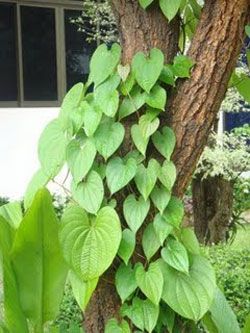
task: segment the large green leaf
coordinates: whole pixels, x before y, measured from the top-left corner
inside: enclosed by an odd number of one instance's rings
[[[122,316],[126,316],[132,321],[134,325],[144,332],[145,330],[150,333],[152,332],[156,325],[158,319],[159,313],[159,306],[156,305],[152,303],[149,299],[143,300],[136,297],[133,300],[131,307],[126,304],[122,305],[121,312]]]
[[[144,53],[138,52],[134,57],[132,61],[132,71],[138,84],[148,93],[149,93],[151,89],[155,84],[159,77],[163,68],[164,62],[164,56],[162,52],[158,49],[154,48],[150,52],[147,58]]]
[[[162,216],[158,213],[155,217],[153,223],[154,229],[157,236],[159,240],[162,246],[167,237],[173,230],[173,226],[167,223],[163,216]]]
[[[158,162],[154,159],[150,159],[147,169],[142,163],[138,166],[135,178],[135,182],[137,187],[139,191],[142,195],[145,201],[146,200],[147,200],[154,187],[156,183],[159,171],[159,166]]]
[[[171,197],[171,193],[163,186],[162,185],[160,186],[156,185],[153,190],[150,196],[155,206],[160,212],[162,215],[169,202]]]
[[[92,136],[95,132],[98,127],[102,117],[102,111],[100,107],[96,105],[94,101],[93,100],[89,102],[85,101],[83,101],[81,105],[84,113],[83,112],[84,130],[87,136]]]
[[[126,264],[128,264],[128,262],[134,251],[136,243],[135,234],[129,229],[124,229],[122,233],[122,238],[118,252],[118,254]]]
[[[89,80],[90,82],[94,82],[96,86],[97,86],[106,80],[114,71],[120,60],[121,52],[121,48],[117,43],[113,44],[110,50],[109,51],[107,47],[105,44],[101,44],[95,51],[91,59],[90,64],[90,73]]]
[[[166,90],[160,86],[159,85],[155,85],[150,92],[146,97],[146,103],[153,108],[159,109],[164,111],[167,98]]]
[[[125,131],[123,126],[121,123],[115,122],[111,119],[107,118],[106,120],[101,123],[94,136],[96,147],[99,154],[103,156],[106,161],[117,149],[118,149],[122,142],[125,134]]]
[[[20,304],[18,291],[18,287],[14,271],[12,265],[10,255],[11,249],[13,242],[14,235],[14,231],[5,219],[0,215],[0,253],[1,259],[0,264],[0,270],[3,274],[2,284],[4,295],[3,301],[5,325],[7,326],[9,333],[28,333],[28,328],[26,320]]]
[[[79,204],[82,207],[88,212],[92,214],[96,214],[98,211],[102,203],[104,195],[104,189],[102,180],[100,176],[97,172],[92,170],[88,175],[84,181],[78,184],[72,183],[72,193],[73,197]]]
[[[106,171],[107,185],[112,195],[127,185],[134,177],[136,173],[137,167],[136,159],[130,158],[125,162],[119,157],[115,157],[110,160],[107,165]]]
[[[155,262],[150,264],[147,270],[148,271],[145,271],[143,266],[141,263],[137,264],[136,268],[136,272],[135,274],[137,283],[142,292],[150,299],[150,301],[157,305],[159,304],[161,297],[163,288],[163,284],[164,282],[162,272],[160,266],[158,262]]]
[[[94,291],[96,287],[98,282],[98,278],[96,278],[92,280],[85,281],[79,278],[77,274],[70,270],[69,275],[69,279],[72,289],[73,294],[78,304],[82,311],[86,311],[85,310]]]
[[[119,111],[119,118],[120,120],[132,114],[142,107],[144,105],[145,101],[145,96],[146,98],[145,92],[141,92],[141,88],[138,86],[136,86],[127,97],[124,98],[121,104]]]
[[[79,276],[82,280],[92,280],[102,275],[111,264],[118,250],[121,239],[121,228],[119,218],[114,209],[108,206],[101,209],[98,213],[96,217],[89,218],[85,211],[80,207],[75,205],[68,208],[62,216],[62,224],[60,232],[60,241],[65,259],[72,268]]]
[[[152,137],[153,143],[157,150],[168,160],[170,160],[170,158],[173,152],[175,145],[176,142],[175,135],[172,129],[166,126],[164,128],[163,126],[162,133],[159,131],[157,131]]]
[[[140,5],[145,9],[155,0],[139,0]]]
[[[168,20],[171,21],[176,15],[181,5],[182,0],[159,0],[159,3],[162,11]]]
[[[164,162],[159,173],[158,177],[162,184],[170,191],[171,191],[176,179],[176,168],[173,162],[171,161],[164,161]]]
[[[175,227],[179,227],[183,219],[184,215],[184,211],[183,202],[179,199],[176,197],[172,196],[168,204],[168,205],[163,214],[164,218],[167,222]]]
[[[135,272],[131,266],[131,264],[127,265],[126,265],[122,263],[116,272],[115,279],[115,283],[117,291],[122,301],[122,303],[136,290],[137,286],[137,284],[135,276]]]
[[[23,310],[27,318],[37,327],[41,327],[42,324],[55,318],[59,310],[59,306],[62,299],[67,272],[67,268],[63,259],[58,238],[58,233],[59,225],[53,208],[52,199],[49,193],[46,189],[42,189],[37,193],[33,202],[23,219],[16,233],[12,251],[12,258],[13,266],[19,289],[20,302]]]
[[[0,207],[0,216],[4,217],[7,222],[14,228],[17,229],[23,217],[21,202],[17,201],[14,202],[11,202],[4,205]]]
[[[66,158],[71,172],[74,180],[76,184],[80,182],[88,173],[92,166],[97,152],[93,140],[87,138],[80,141],[80,140],[73,139],[69,144],[66,151]]]
[[[56,176],[61,169],[65,160],[66,156],[66,149],[68,141],[64,132],[63,131],[59,120],[55,119],[46,126],[40,137],[38,145],[38,153],[42,168],[45,174],[52,178]]]
[[[136,147],[143,156],[145,156],[147,147],[149,140],[149,138],[143,136],[142,130],[141,129],[139,125],[135,124],[131,127],[131,135],[134,143]]]
[[[162,257],[165,262],[172,267],[179,271],[186,273],[188,273],[189,269],[189,261],[187,252],[185,248],[181,243],[176,240],[172,238],[171,238],[167,240],[167,244],[165,248],[162,249],[161,254]]]
[[[130,194],[126,199],[124,202],[123,209],[124,216],[128,225],[133,232],[136,233],[141,226],[145,219],[148,213],[150,208],[150,204],[149,200],[145,201],[141,196],[137,201],[134,194]]]
[[[104,333],[131,333],[131,331],[128,323],[124,320],[123,319],[119,325],[117,321],[117,320],[113,318],[107,322],[105,326],[105,330]]]
[[[172,268],[163,261],[160,262],[164,279],[164,284],[162,298],[175,312],[186,318],[196,321],[202,318],[204,314],[208,311],[212,303],[214,296],[216,286],[214,270],[206,259],[200,256],[193,256],[191,262],[189,273],[189,275],[180,272]]]
[[[181,228],[181,230],[180,239],[182,243],[189,252],[196,255],[200,254],[200,248],[198,240],[193,229],[194,228],[190,228],[184,227],[186,228]]]
[[[148,224],[148,225],[144,231],[142,240],[142,244],[143,250],[148,260],[148,262],[159,249],[161,245],[160,241],[156,233],[154,228],[153,223]]]

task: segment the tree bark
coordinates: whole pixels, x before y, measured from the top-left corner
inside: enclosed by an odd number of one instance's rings
[[[232,216],[233,198],[233,183],[220,177],[212,177],[202,180],[201,176],[197,176],[192,182],[194,225],[195,232],[200,242],[204,244],[217,244],[226,241]]]

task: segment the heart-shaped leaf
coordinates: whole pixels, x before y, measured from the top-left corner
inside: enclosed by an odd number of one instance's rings
[[[62,223],[60,233],[60,241],[65,259],[75,272],[85,281],[92,280],[102,275],[111,264],[118,250],[121,239],[121,228],[119,218],[115,210],[110,207],[103,207],[98,213],[96,217],[90,219],[86,213],[81,207],[75,205],[68,208],[62,216]]]
[[[145,138],[143,135],[143,134],[139,125],[135,124],[134,124],[131,129],[131,135],[134,143],[136,147],[143,156],[145,156],[147,147],[149,140],[149,138]]]
[[[153,190],[150,196],[155,206],[160,212],[162,215],[169,202],[171,197],[171,193],[163,186],[158,186],[156,185]]]
[[[115,157],[108,162],[106,170],[106,175],[108,188],[109,188],[112,195],[127,185],[134,177],[136,173],[137,167],[136,159],[130,158],[124,163],[124,161],[119,157]]]
[[[150,204],[149,200],[145,201],[143,197],[139,197],[138,202],[134,194],[130,194],[126,199],[124,202],[123,209],[124,216],[128,225],[133,232],[136,233],[141,226],[145,219],[148,213],[150,208]]]
[[[153,120],[151,114],[146,114],[142,116],[141,116],[139,120],[139,125],[142,135],[145,139],[147,139],[156,131],[160,124],[159,118],[154,118]]]
[[[159,131],[157,131],[152,137],[153,143],[157,150],[168,160],[170,160],[170,158],[174,150],[175,144],[176,142],[175,135],[172,129],[166,126],[164,128],[163,126],[162,133]]]
[[[184,216],[184,211],[183,202],[179,199],[173,196],[172,196],[170,200],[166,209],[165,210],[163,215],[165,220],[170,224],[173,226],[178,228],[182,221]]]
[[[189,271],[189,275],[180,272],[172,268],[163,261],[160,261],[162,271],[164,279],[164,284],[162,298],[175,312],[186,318],[197,321],[209,310],[213,300],[216,286],[215,275],[214,271],[209,262],[204,258],[200,256],[193,256],[191,262],[191,266]]]
[[[156,183],[159,171],[159,166],[158,162],[154,159],[150,159],[147,169],[142,163],[138,166],[135,178],[135,182],[137,187],[139,191],[142,195],[145,201],[146,200],[147,200],[154,187]]]
[[[187,77],[188,79],[190,76],[190,71],[194,64],[194,61],[190,58],[187,56],[183,55],[179,55],[174,58],[174,62],[172,68],[173,72],[176,77],[185,78]]]
[[[97,128],[98,127],[102,117],[102,111],[100,107],[95,104],[93,100],[91,102],[83,101],[81,105],[83,112],[84,130],[87,136],[92,136],[95,132]]]
[[[171,21],[176,15],[181,5],[182,0],[159,0],[160,7],[162,11],[168,20]]]
[[[136,276],[136,281],[138,285],[141,290],[154,304],[158,305],[160,301],[162,293],[164,280],[163,279],[161,268],[157,262],[155,262],[150,264],[148,269],[149,270],[145,271],[143,266],[141,263],[137,264],[136,269],[135,278]]]
[[[162,184],[170,191],[171,191],[176,179],[176,168],[173,162],[171,161],[164,161],[164,162],[159,173],[158,177]]]
[[[139,0],[140,5],[145,9],[155,0]]]
[[[94,136],[95,142],[96,147],[99,154],[103,156],[106,161],[117,149],[118,149],[122,142],[124,137],[125,131],[123,126],[121,123],[115,122],[112,119],[108,118],[106,120],[101,123]]]
[[[130,264],[126,265],[122,263],[119,267],[116,273],[115,278],[115,283],[117,291],[122,301],[122,303],[136,290],[137,286],[137,284],[135,276],[135,272],[132,268]]]
[[[146,103],[153,108],[159,109],[164,111],[166,102],[167,100],[167,94],[165,89],[158,85],[155,85],[150,92],[146,97]]]
[[[141,88],[138,86],[136,86],[127,97],[124,98],[121,104],[119,111],[119,120],[120,120],[132,114],[142,107],[144,105],[146,96],[145,93],[146,92],[141,92]]]
[[[157,214],[154,219],[153,224],[155,232],[161,244],[161,247],[164,243],[164,242],[168,236],[172,231],[173,230],[173,226],[167,223],[165,219],[159,214]]]
[[[113,44],[110,50],[109,51],[107,47],[105,44],[101,44],[95,51],[91,59],[90,64],[90,70],[89,83],[94,82],[96,86],[97,86],[106,80],[114,71],[120,60],[121,52],[121,48],[117,43]]]
[[[126,265],[128,264],[129,260],[133,253],[135,248],[136,243],[135,234],[129,229],[124,229],[122,233],[122,238],[118,252],[118,254],[123,261],[124,261]]]
[[[78,184],[72,183],[72,194],[74,199],[78,202],[80,206],[86,210],[88,212],[92,214],[96,214],[98,211],[102,203],[104,195],[104,189],[102,180],[100,176],[97,172],[93,171],[91,171],[88,175],[86,179],[82,182]]]
[[[150,223],[146,228],[144,231],[142,240],[142,244],[143,250],[148,260],[149,261],[158,250],[160,248],[161,244],[157,235],[154,228],[153,223]]]
[[[167,242],[167,246],[161,250],[161,255],[164,261],[172,267],[179,271],[186,273],[188,273],[189,269],[189,261],[187,252],[185,248],[181,243],[176,240],[172,238],[169,238]]]
[[[70,142],[67,148],[66,153],[66,158],[75,183],[79,183],[87,174],[91,168],[93,164],[96,154],[96,149],[92,139],[85,139],[81,141],[75,139]]]
[[[142,52],[138,52],[134,57],[132,61],[132,71],[138,84],[148,93],[149,93],[151,89],[155,84],[159,77],[163,68],[164,62],[164,56],[162,52],[158,49],[155,48],[150,51],[148,58]]]

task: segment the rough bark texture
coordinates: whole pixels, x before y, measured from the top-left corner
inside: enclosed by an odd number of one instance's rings
[[[233,186],[232,182],[223,179],[219,177],[208,178],[203,180],[199,177],[196,177],[192,182],[193,203],[194,225],[196,235],[201,243],[210,244],[212,243],[217,244],[226,240],[230,223],[232,217],[233,195]]]

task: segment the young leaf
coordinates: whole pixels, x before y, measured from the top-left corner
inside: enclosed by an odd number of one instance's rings
[[[151,114],[149,113],[147,113],[140,117],[139,121],[139,125],[140,131],[145,139],[147,139],[156,131],[160,124],[160,122],[159,118],[153,118]]]
[[[159,214],[157,214],[154,219],[153,224],[155,232],[162,246],[164,242],[168,236],[172,231],[173,230],[173,226],[167,223],[165,219]]]
[[[141,92],[141,88],[138,86],[136,86],[131,92],[129,96],[125,97],[122,102],[119,111],[119,120],[120,120],[132,114],[138,110],[144,105],[146,96],[145,92]]]
[[[11,202],[4,205],[0,207],[0,216],[1,216],[15,229],[17,229],[23,217],[21,202],[15,201],[16,202]]]
[[[157,252],[161,245],[154,228],[153,223],[150,223],[146,228],[144,231],[142,240],[142,244],[143,250],[146,256],[148,261],[153,257],[153,255]]]
[[[168,20],[171,21],[176,15],[181,5],[182,0],[159,0],[160,7],[162,11]]]
[[[122,81],[123,82],[125,82],[127,79],[129,75],[130,71],[130,65],[128,64],[124,66],[120,64],[119,66],[118,64],[117,70],[118,74]]]
[[[135,178],[135,182],[137,187],[139,191],[142,195],[145,201],[147,200],[154,187],[156,183],[159,171],[159,166],[158,162],[154,159],[150,159],[147,169],[142,163],[138,166]]]
[[[160,211],[161,215],[162,215],[169,202],[171,197],[171,193],[163,186],[158,186],[156,185],[153,190],[150,196],[156,208]]]
[[[93,135],[98,127],[102,117],[102,111],[100,107],[96,105],[94,101],[91,102],[83,101],[81,105],[81,106],[83,110],[83,114],[84,130],[87,136],[89,137]]]
[[[179,271],[186,273],[188,273],[189,269],[189,261],[187,252],[185,248],[181,243],[176,240],[172,238],[171,238],[167,240],[167,245],[166,247],[162,249],[161,254],[162,257],[165,262],[172,267]]]
[[[167,100],[167,94],[165,89],[158,85],[155,85],[150,92],[146,97],[146,103],[153,108],[159,109],[164,111],[166,102]]]
[[[145,9],[155,0],[139,0],[140,5]]]
[[[23,219],[16,233],[11,255],[16,278],[19,289],[19,295],[22,308],[27,318],[36,326],[40,327],[46,322],[54,319],[59,310],[59,306],[62,299],[67,272],[67,268],[63,259],[58,238],[59,225],[54,210],[51,197],[48,191],[44,189],[37,193],[33,202]]]
[[[90,219],[84,210],[80,207],[75,205],[68,208],[62,216],[62,223],[60,233],[60,241],[65,259],[72,269],[85,281],[92,280],[102,275],[111,264],[118,250],[121,239],[121,228],[119,218],[115,210],[110,207],[104,207],[98,212],[97,216]]]
[[[172,129],[166,126],[164,128],[163,126],[162,133],[159,131],[157,131],[152,137],[153,143],[156,148],[161,154],[163,156],[168,160],[170,160],[172,154],[176,143],[175,135]]]
[[[171,191],[176,179],[176,168],[173,162],[171,161],[164,161],[164,162],[159,173],[158,177],[162,184],[170,191]]]
[[[86,210],[88,212],[92,214],[96,214],[98,211],[102,203],[104,195],[104,189],[102,180],[99,174],[96,172],[92,170],[84,181],[78,184],[72,183],[72,195],[74,199],[78,202],[80,206]]]
[[[163,68],[164,62],[164,56],[162,52],[158,49],[155,48],[150,51],[148,58],[142,52],[138,52],[134,57],[132,61],[132,71],[138,84],[148,93],[149,93],[152,88],[155,84],[159,77]]]
[[[164,65],[164,67],[163,68],[159,79],[166,84],[173,86],[175,85],[175,79],[174,74],[172,68],[172,66],[170,65]]]
[[[95,51],[91,59],[90,64],[90,75],[89,80],[90,82],[94,82],[96,86],[97,86],[106,80],[114,71],[120,60],[121,52],[121,48],[117,43],[113,44],[110,50],[109,51],[107,47],[105,44],[101,44]]]
[[[136,233],[141,226],[145,219],[148,213],[150,208],[150,204],[149,200],[145,201],[143,197],[139,197],[138,202],[134,194],[130,194],[126,199],[124,202],[123,207],[123,211],[125,219],[128,225],[133,232]]]
[[[163,287],[163,282],[164,282],[161,269],[158,263],[156,262],[150,264],[148,269],[149,270],[145,271],[143,266],[140,262],[136,267],[136,271],[135,273],[136,281],[139,287],[144,294],[148,297],[151,302],[157,305],[159,304],[161,298]]]
[[[122,238],[118,252],[118,254],[123,261],[124,261],[126,265],[128,264],[129,260],[133,253],[135,248],[136,243],[135,234],[129,229],[124,229],[122,233]]]
[[[149,138],[145,138],[143,135],[143,134],[139,125],[135,124],[134,124],[131,129],[131,135],[134,143],[136,147],[143,156],[145,156],[147,147],[149,140]]]
[[[162,298],[173,310],[185,318],[197,321],[202,318],[204,314],[208,311],[213,301],[216,285],[214,270],[206,259],[200,256],[193,256],[191,262],[191,266],[189,271],[189,275],[180,272],[172,268],[163,261],[160,262],[164,279],[164,284]]]
[[[134,177],[136,173],[137,168],[137,164],[135,159],[131,158],[129,158],[127,162],[123,163],[125,162],[119,157],[115,157],[109,161],[107,165],[106,171],[107,185],[112,195],[127,185]]]
[[[135,79],[132,73],[130,71],[130,73],[127,78],[126,81],[122,82],[120,85],[120,91],[124,96],[128,96],[130,92],[132,93],[132,91],[131,91],[134,86],[135,84]]]
[[[116,273],[115,278],[115,283],[117,291],[122,301],[122,303],[136,290],[137,286],[137,284],[135,276],[135,272],[132,268],[130,264],[127,267],[126,265],[122,263],[119,267]]]
[[[91,168],[93,164],[96,154],[96,149],[93,140],[87,138],[81,141],[81,142],[75,139],[72,140],[69,144],[66,151],[66,157],[70,171],[71,171],[74,181],[77,184],[85,177]]]
[[[102,155],[106,161],[110,156],[114,154],[114,152],[118,149],[122,142],[125,134],[125,131],[123,126],[121,123],[115,122],[111,119],[107,118],[106,120],[101,123],[94,136],[96,148],[100,155]]]
[[[173,196],[172,196],[167,207],[164,212],[163,216],[166,221],[173,226],[178,228],[181,223],[183,219],[184,213],[184,209],[183,204],[181,200]]]
[[[174,75],[181,78],[189,78],[190,76],[190,71],[194,64],[193,60],[190,58],[184,55],[179,55],[174,58],[174,62],[172,67]]]

